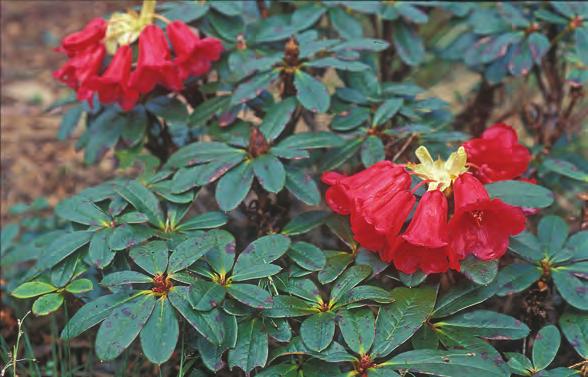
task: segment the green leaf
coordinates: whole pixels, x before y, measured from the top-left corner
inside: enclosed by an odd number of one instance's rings
[[[371,135],[364,141],[361,147],[361,161],[365,167],[369,167],[377,162],[385,159],[385,154],[384,145],[379,137]]]
[[[78,276],[86,270],[85,265],[81,262],[81,258],[76,255],[67,258],[52,269],[50,276],[50,280],[53,285],[57,287],[63,287],[74,278]]]
[[[361,146],[363,142],[363,138],[355,138],[347,141],[345,145],[339,148],[333,149],[326,154],[321,162],[319,169],[322,171],[332,170],[335,169],[343,164],[353,156],[354,156]]]
[[[364,265],[357,265],[351,267],[344,272],[337,280],[334,285],[331,291],[330,300],[332,303],[336,303],[346,294],[353,288],[365,279],[371,275],[371,267]]]
[[[62,118],[57,136],[58,140],[64,140],[68,138],[73,132],[78,125],[84,111],[82,105],[78,105],[73,107],[66,111]]]
[[[163,227],[164,223],[164,216],[159,204],[157,197],[148,189],[138,181],[129,181],[121,185],[120,185],[115,188],[117,192],[121,196],[140,212],[146,214],[149,219],[149,222],[156,227]]]
[[[341,146],[344,140],[332,132],[320,131],[318,132],[307,132],[297,133],[288,137],[279,143],[278,147],[282,148],[299,149],[312,149],[336,147]],[[272,152],[275,152],[276,148],[272,148]]]
[[[268,277],[279,273],[282,269],[281,267],[273,264],[261,264],[257,265],[253,265],[242,269],[238,273],[231,276],[232,281],[237,282]]]
[[[516,206],[534,208],[545,208],[551,205],[554,199],[552,192],[541,186],[521,181],[511,181],[507,180],[492,183],[485,186],[488,192],[492,198],[498,198],[511,205]]]
[[[197,281],[190,285],[189,290],[189,295],[188,297],[191,304],[194,309],[200,311],[208,311],[220,305],[224,299],[226,292],[226,288],[214,282],[202,281]]]
[[[518,256],[530,262],[536,262],[540,261],[543,257],[542,248],[540,243],[536,236],[527,231],[523,232],[510,238],[509,246],[509,250],[514,253]]]
[[[588,292],[588,281],[579,277],[580,276],[586,276],[586,274],[579,273],[574,270],[575,265],[571,265],[569,266],[560,266],[551,270],[553,280],[556,286],[558,291],[564,299],[566,301],[571,305],[581,310],[588,310],[588,300],[586,300],[586,292]]]
[[[233,95],[231,101],[231,106],[242,104],[256,97],[271,84],[272,81],[278,78],[278,71],[272,70],[272,71],[259,74],[253,77],[247,81],[241,84],[234,90]]]
[[[588,183],[588,173],[581,170],[575,165],[568,161],[557,159],[549,158],[544,161],[542,166],[546,169],[550,171],[554,172],[579,181]],[[588,31],[586,34],[588,38]],[[588,39],[587,44],[588,46]]]
[[[543,271],[539,266],[519,263],[513,263],[501,269],[498,275],[497,283],[499,288],[496,294],[499,296],[504,296],[520,292],[526,289],[538,280],[542,275]]]
[[[296,96],[299,102],[307,109],[315,113],[319,112],[324,113],[329,109],[330,103],[330,95],[325,85],[320,81],[300,70],[295,72],[294,85],[297,91]]]
[[[354,38],[354,39],[346,41],[334,47],[332,50],[335,51],[353,50],[358,51],[368,51],[377,52],[385,50],[389,47],[389,43],[384,40],[379,39],[367,38]]]
[[[363,309],[351,310],[345,310],[339,313],[339,326],[342,335],[350,349],[358,354],[364,354],[369,351],[373,342],[375,335],[375,323],[373,315],[370,309],[364,308]]]
[[[205,338],[199,337],[197,346],[204,365],[212,371],[217,371],[225,367],[225,364],[222,359],[223,353],[229,348],[235,348],[237,340],[238,326],[236,316],[228,315],[224,316],[223,325],[225,333],[223,344],[219,346],[213,344],[207,341]]]
[[[323,270],[319,271],[318,277],[319,281],[323,284],[329,283],[333,281],[340,275],[341,275],[348,265],[353,261],[353,257],[350,253],[344,252],[335,252],[327,256],[327,262]]]
[[[277,138],[281,134],[285,127],[291,119],[297,104],[294,98],[286,98],[286,99],[271,106],[266,113],[259,128],[267,140],[271,142]]]
[[[363,33],[363,29],[361,23],[354,18],[351,14],[347,13],[344,9],[337,7],[333,7],[328,10],[329,18],[334,28],[343,38],[348,39],[357,38],[361,37]]]
[[[60,335],[62,339],[67,340],[75,337],[107,318],[116,307],[121,305],[136,297],[136,295],[131,297],[127,294],[120,292],[118,293],[102,296],[95,300],[86,304],[78,310],[65,326]]]
[[[44,251],[37,263],[35,267],[38,266],[43,269],[50,269],[88,243],[93,233],[85,231],[79,231],[75,232],[67,233],[53,241]]]
[[[386,122],[394,116],[399,111],[405,101],[401,98],[391,98],[382,103],[378,108],[373,116],[372,127],[378,126]]]
[[[198,105],[190,115],[188,119],[188,125],[192,127],[200,127],[205,126],[207,121],[208,121],[215,115],[217,115],[227,109],[230,102],[231,98],[230,96],[217,96],[209,99]]]
[[[311,5],[299,7],[292,15],[291,24],[299,31],[306,29],[314,25],[322,16],[326,12],[325,8],[317,4],[315,5]]]
[[[156,230],[148,226],[143,225],[123,224],[115,228],[109,240],[109,245],[112,250],[121,250],[135,246],[151,238],[156,234]]]
[[[411,342],[414,349],[437,349],[439,346],[439,337],[435,331],[428,325],[424,325],[419,329],[411,339]]]
[[[301,267],[310,271],[318,271],[322,270],[326,263],[326,258],[323,252],[318,247],[306,242],[297,242],[292,244],[288,253],[288,257]]]
[[[248,374],[256,367],[264,367],[267,361],[268,355],[268,335],[262,331],[262,324],[260,319],[253,318],[239,324],[237,342],[235,347],[228,352],[228,363],[230,368],[238,367]]]
[[[443,329],[435,327],[435,330],[443,346],[452,350],[466,350],[470,353],[481,357],[486,360],[490,360],[492,364],[494,364],[497,370],[501,373],[503,377],[507,377],[510,375],[508,366],[505,363],[500,353],[486,341],[477,337],[473,336],[467,328],[443,328]]]
[[[513,317],[495,312],[486,310],[478,310],[476,311],[468,312],[454,316],[441,322],[436,322],[435,327],[443,329],[448,328],[451,330],[457,328],[467,330],[470,335],[478,336],[489,339],[509,340],[525,338],[529,333],[529,329],[525,324]]]
[[[339,70],[348,71],[360,71],[370,69],[370,66],[366,64],[359,61],[342,60],[334,57],[324,57],[309,62],[304,65],[309,67],[320,68],[331,68]]]
[[[588,28],[584,27],[576,28],[574,33],[575,41],[575,47],[576,53],[580,60],[586,65],[588,65]]]
[[[81,279],[75,280],[68,284],[65,288],[66,291],[73,294],[77,294],[87,292],[92,290],[93,288],[93,284],[91,280],[87,279],[83,278],[85,279]]]
[[[549,215],[543,217],[539,223],[537,234],[539,239],[544,247],[546,257],[552,257],[556,254],[561,251],[566,241],[569,229],[568,225],[560,216]]]
[[[88,254],[89,259],[92,264],[101,269],[102,269],[110,264],[114,258],[115,254],[109,247],[109,238],[112,233],[112,229],[108,228],[96,231],[92,236],[90,242]]]
[[[286,176],[285,187],[298,199],[311,206],[318,205],[320,201],[320,192],[315,181],[314,181],[310,175],[306,174],[301,170],[290,168],[286,168]]]
[[[11,294],[15,297],[21,299],[30,298],[46,294],[57,290],[57,288],[50,284],[40,281],[32,281],[24,283],[16,288]]]
[[[265,321],[265,329],[269,336],[278,342],[282,342],[287,343],[291,341],[292,335],[292,330],[287,320],[285,319],[270,319]]]
[[[257,179],[261,185],[266,191],[274,193],[281,191],[285,184],[286,176],[285,168],[278,158],[270,154],[265,154],[254,159],[253,160],[253,170]]]
[[[571,255],[571,259],[577,261],[584,260],[588,260],[588,231],[580,231],[570,236],[565,246],[564,252],[569,255]]]
[[[436,294],[436,289],[431,287],[411,288],[402,288],[395,288],[392,292],[395,302],[392,304],[380,307],[376,322],[376,330],[372,354],[380,357],[384,357],[388,355],[412,336],[423,324],[432,312],[435,304]]]
[[[245,198],[250,189],[254,177],[253,166],[249,161],[245,161],[231,170],[220,179],[217,185],[215,195],[216,200],[222,210],[229,211],[237,207]]]
[[[422,283],[426,279],[428,275],[421,271],[416,271],[415,273],[411,274],[405,274],[401,272],[398,272],[399,278],[402,283],[406,286],[410,288],[416,287]]]
[[[213,211],[197,215],[182,223],[176,228],[179,231],[184,231],[204,229],[211,229],[220,227],[226,224],[228,220],[227,216],[223,213],[218,211]]]
[[[143,328],[140,333],[140,338],[142,349],[148,359],[152,362],[157,364],[161,364],[167,361],[171,356],[176,346],[179,334],[179,325],[174,310],[167,299],[162,297],[157,302],[149,319]]]
[[[588,358],[588,313],[572,310],[566,310],[559,320],[559,324],[563,333],[568,341],[580,356],[584,358]]]
[[[379,303],[390,303],[394,301],[390,291],[375,286],[365,285],[361,285],[355,287],[349,291],[346,295],[342,297],[338,304],[341,306],[346,306],[353,303],[361,301],[373,301]]]
[[[525,355],[518,353],[506,353],[509,359],[508,361],[508,365],[513,372],[519,375],[529,375],[533,369],[533,365],[529,359]]]
[[[225,332],[224,326],[219,326],[219,322],[224,321],[224,316],[222,312],[217,309],[204,312],[194,310],[189,301],[189,294],[188,287],[182,286],[176,286],[169,292],[168,297],[171,303],[174,307],[198,333],[204,337],[210,342],[216,345],[220,345],[223,343]]]
[[[332,121],[330,125],[333,130],[338,131],[349,131],[354,129],[358,127],[368,120],[370,114],[370,110],[364,107],[353,107],[346,111],[340,113],[335,116]]]
[[[547,325],[540,330],[534,339],[532,354],[533,363],[536,370],[541,370],[547,368],[555,358],[560,347],[561,337],[560,333],[556,326],[552,325]]]
[[[171,274],[187,268],[211,250],[214,246],[211,245],[211,237],[208,237],[207,234],[200,234],[182,242],[176,246],[169,259],[168,269],[168,273]],[[213,244],[214,240],[212,240]]]
[[[417,66],[423,62],[425,55],[425,51],[422,40],[415,31],[413,27],[403,22],[394,23],[392,34],[392,38],[396,51],[404,63],[410,66]]]
[[[50,293],[40,297],[36,299],[32,306],[32,311],[35,315],[40,316],[44,316],[56,311],[60,308],[63,303],[64,299],[62,293]]]
[[[120,223],[135,224],[142,224],[148,222],[148,217],[144,214],[140,212],[127,212],[120,216],[116,219],[116,222]]]
[[[225,274],[231,271],[234,263],[235,255],[235,238],[228,232],[221,230],[213,230],[206,233],[202,240],[201,247],[207,250],[206,253],[206,258],[209,265],[219,274]]]
[[[282,256],[288,249],[290,245],[290,239],[283,235],[275,234],[262,237],[249,244],[239,255],[234,267],[234,274],[239,274],[244,268],[260,264],[270,263]]]
[[[473,256],[469,256],[461,262],[461,272],[470,280],[477,284],[482,285],[486,285],[492,282],[496,278],[498,271],[498,260],[483,261]]]
[[[112,219],[99,208],[89,199],[80,195],[78,195],[61,201],[56,207],[55,210],[56,215],[67,220],[87,225],[98,226],[109,224]]]
[[[219,159],[225,159],[229,157],[236,156],[245,154],[243,150],[231,147],[224,143],[218,142],[195,142],[181,148],[173,154],[170,157],[163,168],[177,168],[210,162]]]
[[[393,366],[381,365],[377,365],[376,367],[370,368],[367,371],[367,377],[400,377],[400,374],[394,372],[394,368]]]
[[[107,287],[111,287],[120,285],[133,284],[146,284],[154,282],[151,277],[136,271],[118,271],[109,274],[105,276],[100,283],[103,286]]]
[[[198,165],[192,167],[182,168],[176,172],[171,182],[172,188],[172,192],[176,194],[185,193],[197,186],[203,186],[213,182],[222,176],[228,171],[238,164],[243,160],[244,155],[240,154],[232,154],[224,157],[221,157],[214,161]]]
[[[439,297],[437,304],[433,313],[433,318],[441,318],[449,316],[462,310],[478,304],[485,301],[490,298],[496,293],[497,287],[496,283],[492,283],[487,285],[477,285],[464,281],[451,288],[448,292]]]
[[[134,262],[145,271],[152,275],[162,274],[162,273],[166,272],[168,263],[168,248],[166,242],[157,240],[159,241],[152,241],[142,245],[134,247],[130,251],[129,255]]]
[[[331,312],[321,312],[313,315],[303,321],[300,328],[300,335],[306,346],[313,351],[320,352],[327,348],[332,342],[335,331],[335,314]]]
[[[454,350],[445,351],[429,350],[414,350],[400,354],[383,364],[396,366],[396,369],[407,369],[413,372],[449,377],[464,377],[468,376],[485,377],[503,377],[503,373],[491,360],[487,360],[480,356],[466,350],[462,351]]]
[[[132,342],[137,336],[146,323],[152,312],[156,303],[156,298],[151,295],[142,295],[114,309],[101,325],[96,336],[96,355],[102,360],[112,360],[121,354]]]
[[[273,301],[269,292],[253,284],[231,284],[227,289],[227,291],[233,298],[242,303],[251,307],[259,309],[271,309]]]
[[[287,235],[298,235],[306,233],[315,228],[323,224],[325,220],[331,214],[326,211],[308,211],[302,213],[295,217],[289,222],[285,226],[282,231],[282,234]]]
[[[273,308],[264,311],[264,316],[271,318],[285,318],[305,316],[316,312],[311,303],[296,297],[282,295],[273,297]]]

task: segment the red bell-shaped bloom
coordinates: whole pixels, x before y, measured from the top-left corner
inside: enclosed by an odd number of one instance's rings
[[[389,191],[382,193],[366,203],[358,210],[353,211],[350,218],[354,238],[360,245],[369,250],[374,251],[379,253],[382,260],[387,261],[384,254],[388,247],[388,240],[397,237],[415,202],[414,195],[406,189],[399,191],[394,188],[390,188]],[[408,183],[410,186],[410,177]]]
[[[199,76],[208,72],[211,67],[211,63],[218,60],[223,50],[223,47],[219,39],[209,37],[200,39],[198,34],[191,30],[189,26],[180,21],[174,21],[167,25],[167,34],[173,47],[176,56],[174,62],[178,67],[182,81],[191,76]]]
[[[83,52],[90,48],[94,47],[101,42],[105,35],[107,27],[107,22],[101,18],[96,18],[91,21],[80,31],[70,34],[64,38],[58,50],[66,53],[70,57]]]
[[[333,172],[327,172],[322,175],[322,181],[331,186],[326,193],[326,201],[330,208],[335,212],[344,215],[350,214],[355,208],[363,203],[367,199],[372,198],[384,190],[391,187],[399,176],[407,173],[403,168],[388,161],[381,161],[351,176],[345,176],[341,174]]]
[[[178,67],[170,60],[170,53],[168,44],[163,31],[157,25],[148,25],[142,31],[139,38],[139,50],[137,66],[131,77],[131,86],[141,93],[147,93],[153,90],[156,85],[160,84],[173,91],[180,91],[183,87],[183,83],[179,75]]]
[[[467,173],[460,176],[454,183],[454,194],[455,212],[449,223],[450,242],[449,246],[450,254],[454,263],[471,254],[482,260],[498,259],[505,253],[508,246],[509,237],[523,231],[525,227],[525,217],[521,209],[506,204],[499,199],[490,199],[482,183],[472,175]]]
[[[96,76],[101,68],[105,53],[105,47],[102,45],[97,45],[94,49],[86,51],[71,58],[58,70],[53,73],[53,76],[67,85],[77,91],[77,96],[78,100],[86,100],[91,98],[92,92],[87,86],[88,80]]]
[[[459,270],[459,265],[451,265],[446,247],[434,248],[413,245],[406,241],[402,240],[394,254],[393,264],[397,270],[406,274],[411,274],[419,270],[427,274],[447,272],[451,268]]]
[[[502,180],[507,180],[517,178],[527,170],[531,157],[527,148],[520,144],[515,130],[511,127],[505,124],[500,123],[492,126],[484,131],[481,138],[472,139],[463,144],[467,154],[467,161],[470,163],[474,173],[482,182],[487,183]]]
[[[130,74],[132,61],[132,52],[130,46],[124,45],[119,47],[110,64],[102,76],[98,77],[94,77],[88,80],[88,88],[97,91],[101,102],[106,104],[109,103],[118,102],[124,110],[129,110],[133,108],[139,97],[139,93],[134,89],[130,87],[128,82]]]
[[[448,206],[446,197],[440,190],[432,190],[425,193],[422,197],[417,207],[414,215],[406,231],[402,236],[403,239],[414,246],[420,246],[430,248],[440,248],[447,245],[447,224]]]

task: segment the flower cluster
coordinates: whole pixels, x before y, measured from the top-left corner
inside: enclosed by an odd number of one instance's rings
[[[471,255],[482,260],[498,259],[506,252],[509,237],[524,231],[525,217],[521,208],[510,206],[499,199],[490,199],[483,182],[518,178],[525,170],[530,160],[529,152],[518,142],[515,131],[507,125],[497,124],[487,130],[481,138],[470,140],[446,161],[432,159],[425,147],[419,147],[416,152],[420,163],[403,166],[387,161],[381,161],[354,175],[346,176],[333,172],[327,172],[322,177],[323,182],[330,186],[326,193],[326,202],[334,212],[349,216],[355,240],[366,249],[377,252],[383,261],[394,264],[398,271],[409,274],[420,270],[426,273],[444,272],[449,269],[460,270],[460,261]],[[421,183],[411,189],[411,175],[415,175],[428,184],[428,190],[420,199],[406,230],[404,225],[416,202],[415,192]],[[448,198],[453,200],[453,211],[450,219]]]
[[[182,91],[184,81],[190,77],[203,75],[209,71],[212,63],[220,58],[223,47],[219,40],[211,37],[202,38],[186,24],[180,21],[173,21],[166,26],[166,31],[173,50],[173,58],[164,30],[154,24],[143,25],[138,37],[138,58],[136,64],[133,63],[132,39],[125,36],[124,41],[130,44],[122,44],[115,50],[114,55],[104,69],[107,46],[111,47],[107,40],[110,26],[120,27],[120,22],[109,25],[105,20],[99,18],[93,20],[83,29],[64,38],[58,50],[67,54],[69,59],[53,76],[75,90],[79,101],[88,100],[90,104],[95,92],[102,103],[118,103],[126,111],[133,108],[141,95],[151,92],[156,85],[161,85],[172,91]]]

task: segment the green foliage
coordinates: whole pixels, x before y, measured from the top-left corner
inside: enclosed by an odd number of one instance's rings
[[[66,106],[58,137],[67,138],[76,127],[85,126],[77,143],[89,165],[111,148],[127,174],[60,201],[49,216],[47,202],[17,205],[9,212],[21,221],[2,226],[1,262],[11,300],[24,299],[38,317],[78,306],[60,332],[66,342],[96,327],[94,349],[98,360],[126,359],[138,349],[149,361],[182,376],[241,375],[260,377],[375,377],[426,374],[451,377],[564,376],[575,372],[561,361],[588,357],[588,232],[581,220],[588,165],[582,156],[581,111],[578,116],[588,58],[588,6],[572,2],[518,3],[340,1],[299,2],[239,1],[171,1],[156,5],[158,13],[171,20],[184,20],[203,35],[220,39],[225,49],[212,74],[187,81],[185,92],[169,94],[163,87],[141,97],[141,103],[128,113],[95,99],[93,108],[69,98],[54,108]],[[460,262],[460,272],[405,274],[360,245],[353,235],[361,225],[326,209],[336,192],[325,192],[320,176],[334,169],[350,175],[385,159],[402,165],[412,161],[415,148],[425,144],[433,156],[446,156],[472,135],[479,136],[493,115],[491,105],[478,102],[498,90],[507,97],[520,85],[533,85],[523,110],[511,109],[502,119],[521,113],[513,122],[531,153],[531,168],[520,177],[485,184],[490,196],[527,211],[527,230],[510,237],[506,258],[486,262],[471,255]],[[446,76],[448,64],[460,74],[470,69],[480,81],[473,86],[475,114],[455,114],[455,104],[435,97],[434,82]],[[542,305],[564,311],[554,324],[519,309],[542,294]],[[536,105],[537,91],[549,104]],[[422,196],[415,177],[411,190]],[[565,348],[578,355],[558,357]]]

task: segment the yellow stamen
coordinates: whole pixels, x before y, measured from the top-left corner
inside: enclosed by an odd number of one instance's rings
[[[467,155],[465,150],[462,146],[455,152],[452,153],[446,161],[441,159],[433,160],[429,152],[426,147],[420,146],[415,152],[420,164],[408,163],[407,168],[413,170],[418,177],[429,182],[428,187],[429,191],[438,189],[444,191],[450,188],[452,184],[458,176],[468,171],[466,166],[467,162]]]
[[[126,13],[119,12],[113,13],[108,23],[105,40],[107,51],[111,54],[115,53],[119,45],[127,45],[135,42],[138,38],[142,30],[148,25],[152,23],[155,16],[155,12],[156,0],[144,0],[140,15],[131,9]]]

